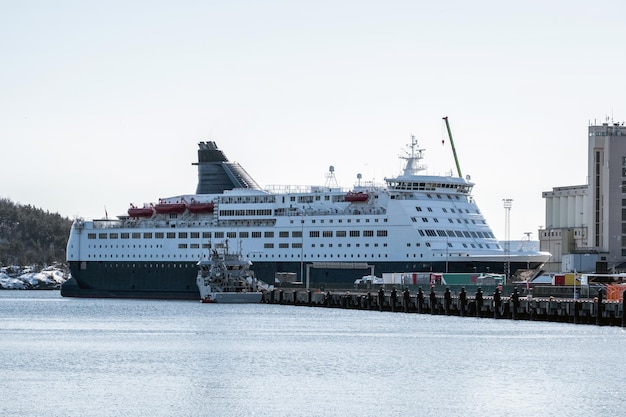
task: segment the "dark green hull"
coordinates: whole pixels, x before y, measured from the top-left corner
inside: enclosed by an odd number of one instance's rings
[[[197,268],[195,262],[158,263],[152,262],[69,262],[72,278],[61,286],[61,295],[65,297],[132,298],[161,299],[180,299],[199,300],[200,296],[196,284]],[[308,266],[310,288],[333,287],[351,288],[355,279],[370,274],[371,269],[361,267],[353,269],[348,268],[314,267],[310,264],[301,264],[297,262],[256,262],[252,268],[259,279],[268,283],[273,283],[277,272],[294,272],[297,277],[306,276]],[[504,268],[503,263],[482,263],[478,262],[421,264],[397,262],[373,262],[368,265],[374,268],[377,275],[388,272],[437,272],[446,271],[452,273],[481,273],[487,271],[494,273],[502,273]],[[511,272],[519,268],[536,268],[540,265],[511,262]],[[307,281],[304,277],[302,285]]]

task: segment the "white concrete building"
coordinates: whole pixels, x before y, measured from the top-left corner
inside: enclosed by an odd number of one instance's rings
[[[541,250],[550,252],[552,257],[545,269],[550,272],[601,272],[623,270],[620,266],[626,259],[626,126],[622,123],[605,123],[599,126],[589,126],[588,155],[588,185],[554,187],[552,191],[542,192],[546,202],[545,229],[539,231]]]

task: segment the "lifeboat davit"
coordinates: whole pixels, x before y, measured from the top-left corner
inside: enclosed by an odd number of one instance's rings
[[[187,210],[191,213],[212,213],[214,210],[214,203],[212,202],[199,202],[192,200],[192,202],[191,203],[186,205]]]
[[[345,196],[345,201],[350,202],[364,202],[368,200],[369,199],[369,195],[367,193],[363,192],[348,192]]]
[[[152,206],[137,207],[132,204],[131,203],[131,207],[128,210],[128,215],[131,217],[150,217],[154,214],[154,210]]]
[[[169,213],[181,214],[185,211],[186,207],[186,203],[165,203],[161,202],[154,206],[156,212],[160,214],[171,214]]]

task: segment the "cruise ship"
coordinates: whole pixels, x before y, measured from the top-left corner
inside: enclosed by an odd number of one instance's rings
[[[67,258],[72,277],[62,286],[61,295],[77,297],[103,297],[200,299],[196,284],[197,262],[208,259],[212,249],[230,245],[252,262],[255,275],[264,282],[274,282],[279,277],[287,277],[309,288],[347,284],[365,275],[379,275],[390,272],[485,273],[514,273],[519,269],[538,269],[551,255],[534,250],[511,250],[497,240],[472,196],[473,183],[467,178],[450,175],[424,175],[423,153],[415,137],[411,141],[402,157],[406,161],[403,172],[379,185],[358,184],[347,190],[338,186],[331,166],[324,185],[260,187],[241,165],[230,161],[213,141],[200,142],[198,152],[198,182],[195,194],[161,198],[157,202],[141,206],[132,205],[125,214],[114,219],[74,220],[67,245]]]

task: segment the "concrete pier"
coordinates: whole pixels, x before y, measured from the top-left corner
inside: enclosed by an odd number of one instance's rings
[[[383,289],[382,287],[375,291],[362,292],[342,291],[328,291],[292,289],[275,289],[265,294],[262,303],[303,306],[369,310],[423,314],[500,319],[564,322],[578,324],[593,324],[603,326],[617,326],[626,327],[626,319],[624,315],[625,297],[619,301],[607,300],[601,291],[597,298],[581,300],[570,298],[537,298],[520,296],[516,290],[509,296],[503,296],[498,290],[492,295],[484,295],[479,287],[473,294],[462,289],[459,295],[452,295],[448,289],[444,292],[436,292],[432,288],[426,296],[421,288],[412,293],[405,289],[398,291],[394,289]]]

